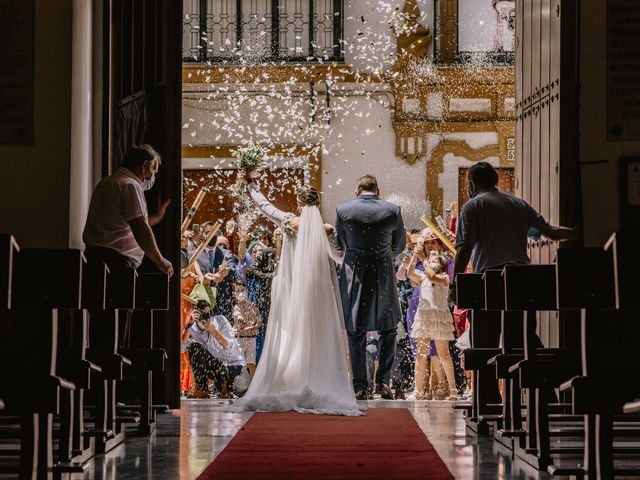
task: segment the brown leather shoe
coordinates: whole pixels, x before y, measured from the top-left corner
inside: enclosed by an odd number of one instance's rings
[[[360,390],[355,393],[356,399],[361,401],[368,400],[373,400],[373,395],[367,390],[369,389],[364,389]]]
[[[394,400],[394,395],[392,391],[388,385],[384,384],[377,384],[375,393],[381,395],[382,400],[383,399],[390,400]]]

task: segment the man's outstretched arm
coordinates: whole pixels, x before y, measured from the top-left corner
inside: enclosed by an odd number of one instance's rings
[[[580,229],[576,227],[576,228],[549,225],[548,229],[544,233],[543,235],[553,241],[557,241],[574,239],[579,238],[580,234]]]

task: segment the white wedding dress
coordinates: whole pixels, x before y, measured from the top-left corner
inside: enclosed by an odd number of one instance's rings
[[[281,255],[276,275],[273,280],[271,306],[263,350],[253,380],[244,396],[234,402],[232,409],[246,411],[295,411],[309,413],[356,416],[363,414],[364,407],[357,404],[349,375],[344,338],[344,331],[335,266],[321,215],[317,207],[303,207],[297,232],[288,225],[294,215],[277,210],[251,183],[248,187],[254,201],[267,217],[283,230],[283,241]]]

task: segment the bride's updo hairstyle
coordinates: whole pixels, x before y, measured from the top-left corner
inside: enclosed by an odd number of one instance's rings
[[[314,187],[303,186],[298,189],[297,194],[297,201],[300,206],[318,206],[320,203],[320,197],[318,192]]]

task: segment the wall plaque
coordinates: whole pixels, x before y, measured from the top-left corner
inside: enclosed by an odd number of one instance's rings
[[[1,0],[0,5],[0,144],[33,144],[34,130],[34,94],[33,90],[34,76],[34,37],[35,33],[34,0]]]
[[[621,141],[640,140],[640,2],[636,0],[607,0],[606,36],[607,46],[607,134],[608,140]]]

